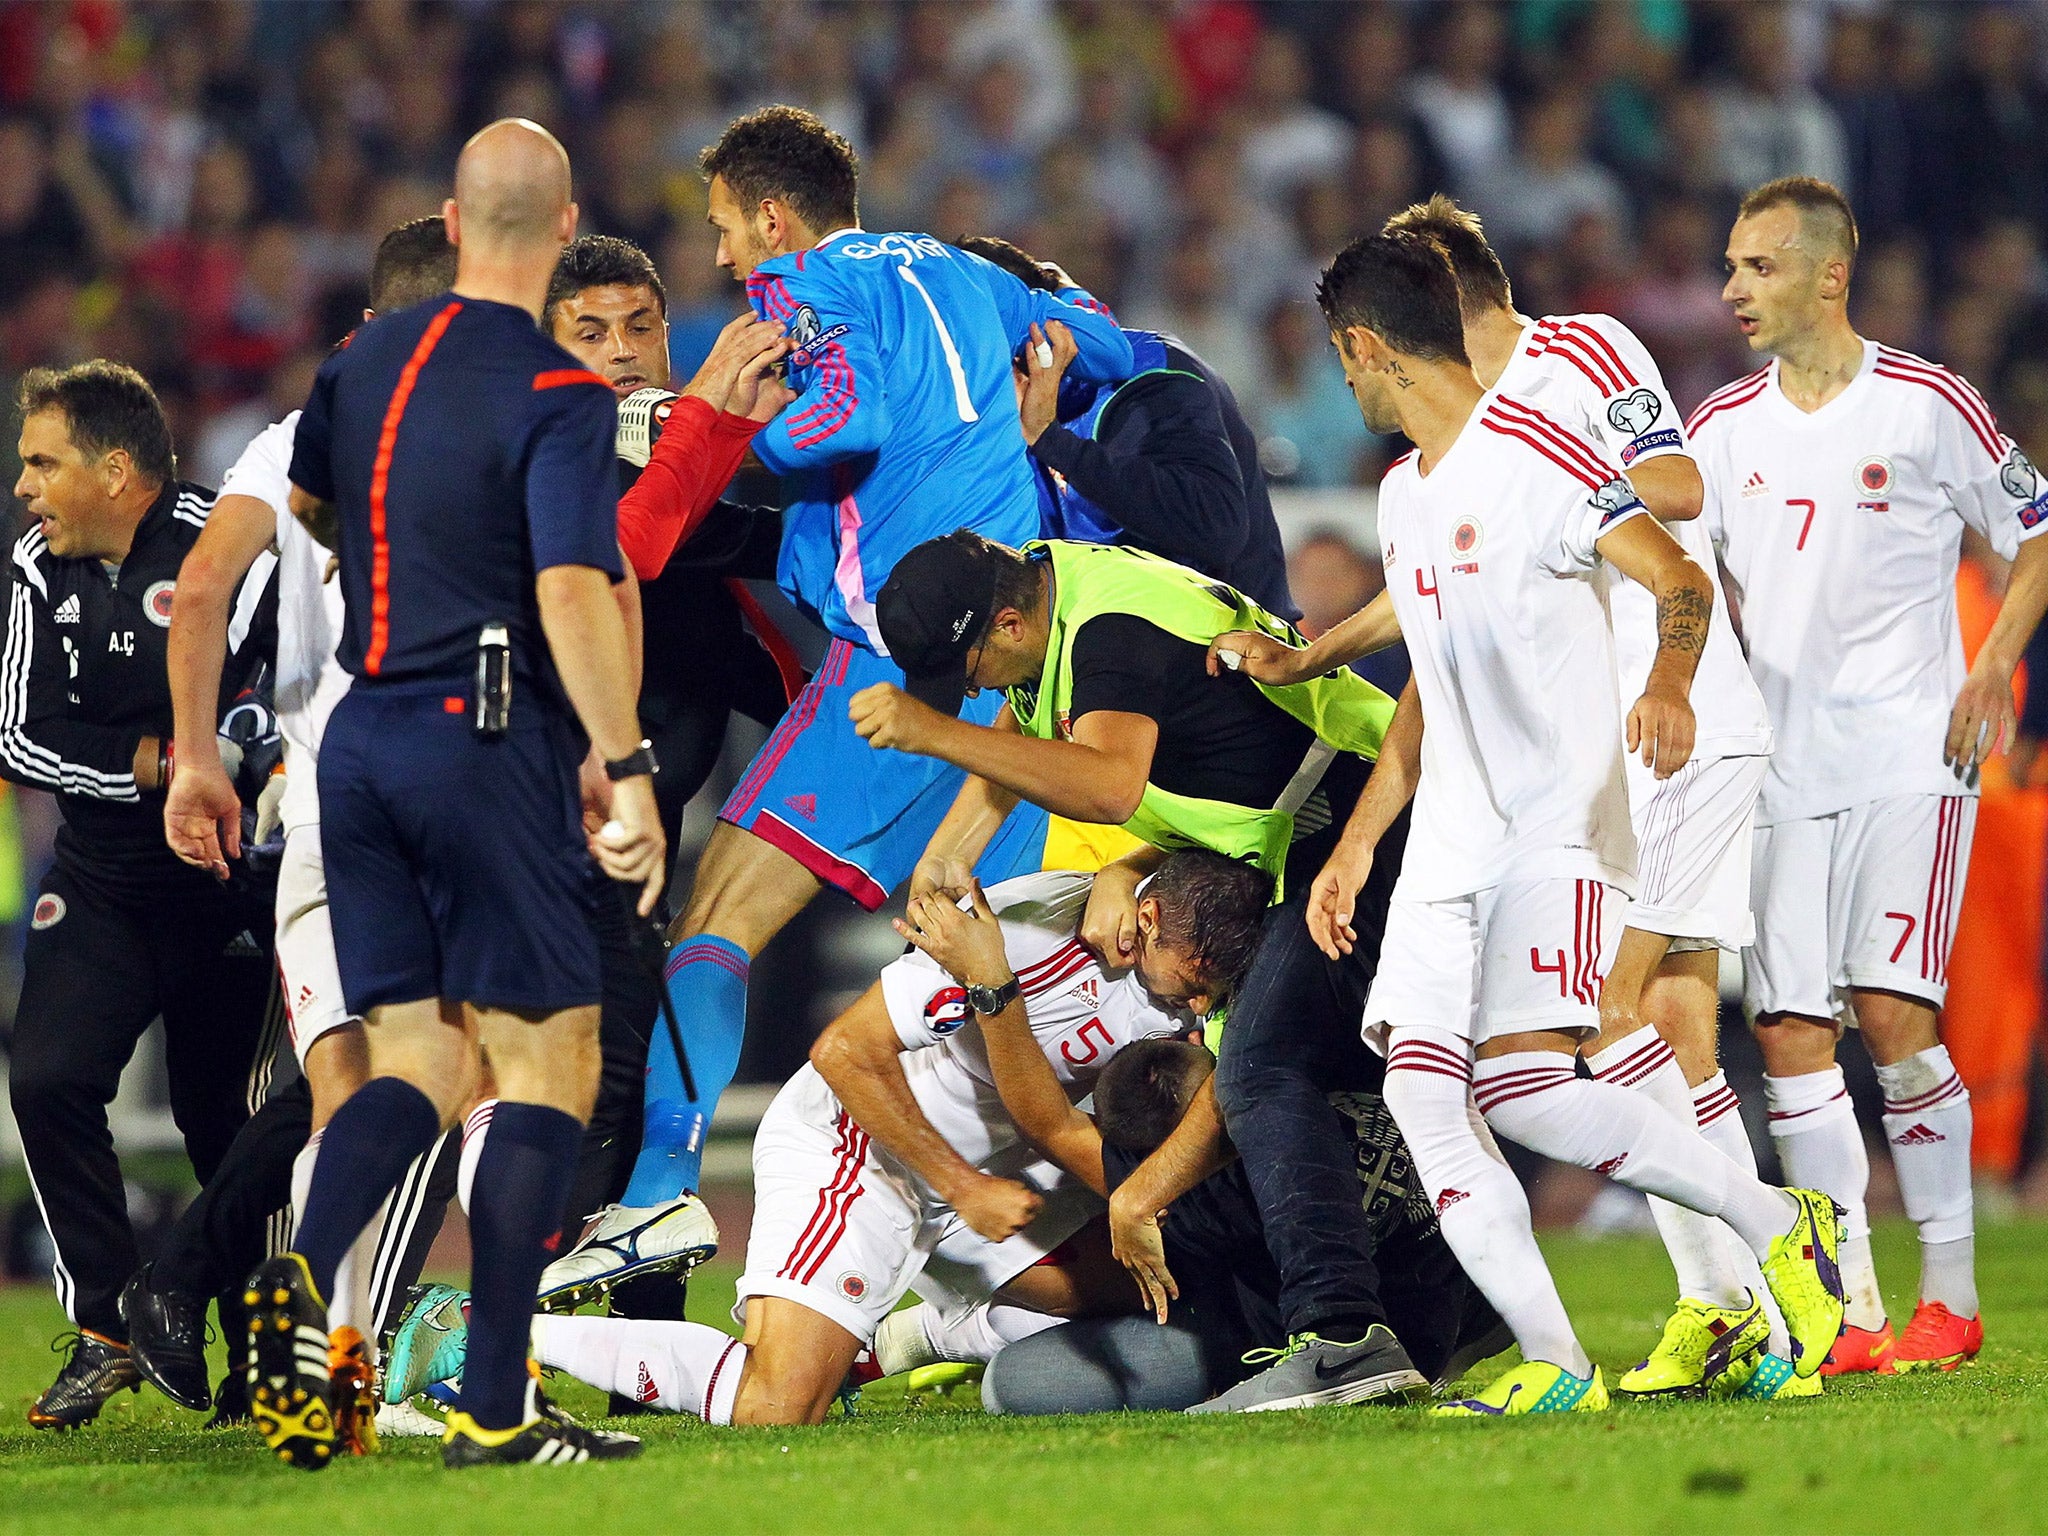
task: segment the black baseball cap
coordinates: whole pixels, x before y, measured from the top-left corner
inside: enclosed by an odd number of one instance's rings
[[[994,611],[999,575],[1012,552],[964,528],[914,547],[899,560],[876,600],[877,623],[892,658],[906,675],[906,692],[949,717],[957,714],[967,691],[967,659],[982,640]]]

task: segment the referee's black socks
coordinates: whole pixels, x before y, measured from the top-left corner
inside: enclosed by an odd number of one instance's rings
[[[431,1146],[441,1131],[439,1113],[427,1095],[398,1077],[382,1076],[370,1079],[343,1104],[325,1127],[296,1244],[322,1300],[331,1302],[335,1273],[342,1259],[376,1213],[414,1158]]]
[[[500,1101],[496,1106],[475,1171],[469,1213],[472,1250],[470,1311],[460,1407],[485,1431],[518,1428],[524,1416],[530,1326],[541,1273],[552,1256],[547,1245],[559,1232],[581,1145],[583,1125],[568,1113],[539,1104]]]

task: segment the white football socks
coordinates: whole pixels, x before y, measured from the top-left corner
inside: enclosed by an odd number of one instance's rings
[[[1698,1213],[1722,1218],[1759,1257],[1767,1254],[1771,1243],[1790,1229],[1798,1214],[1797,1201],[1738,1168],[1699,1136],[1643,1096],[1607,1083],[1576,1078],[1571,1058],[1557,1051],[1514,1052],[1477,1063],[1473,1098],[1482,1112],[1499,1133],[1550,1158],[1598,1171],[1647,1194],[1655,1194]]]
[[[1867,1153],[1839,1065],[1817,1073],[1764,1078],[1770,1131],[1789,1186],[1822,1190],[1844,1209],[1839,1260],[1847,1295],[1846,1324],[1871,1331],[1882,1330],[1886,1320],[1871,1253],[1866,1199],[1869,1173]]]
[[[1722,1308],[1742,1307],[1748,1289],[1733,1257],[1736,1249],[1749,1256],[1747,1246],[1733,1241],[1725,1224],[1653,1195],[1648,1204],[1675,1271],[1680,1295]],[[1644,1027],[1604,1050],[1583,1058],[1596,1080],[1635,1090],[1665,1110],[1683,1128],[1697,1129],[1693,1099],[1671,1049],[1655,1029]]]
[[[1700,1136],[1741,1169],[1754,1176],[1758,1171],[1755,1152],[1740,1112],[1740,1102],[1722,1072],[1718,1071],[1691,1090]],[[1789,1335],[1776,1301],[1763,1278],[1756,1256],[1724,1225],[1721,1236],[1743,1285],[1758,1298],[1772,1327],[1767,1349],[1783,1359],[1791,1359]]]
[[[1004,1347],[1061,1324],[1064,1319],[1033,1310],[1000,1303],[982,1303],[948,1322],[929,1305],[920,1303],[923,1330],[938,1360],[986,1363]]]
[[[457,1200],[464,1213],[468,1214],[476,1170],[482,1154],[492,1116],[498,1102],[495,1097],[479,1101],[466,1118],[461,1131],[461,1149],[458,1166]]]
[[[1919,1228],[1922,1255],[1921,1300],[1939,1301],[1960,1317],[1975,1317],[1979,1306],[1975,1281],[1971,1141],[1973,1120],[1969,1094],[1955,1071],[1946,1048],[1938,1045],[1892,1065],[1875,1068],[1885,1098],[1884,1131],[1890,1146],[1906,1212]]]
[[[1444,1237],[1467,1273],[1511,1328],[1526,1360],[1552,1363],[1581,1378],[1591,1375],[1592,1365],[1576,1337],[1535,1239],[1527,1197],[1470,1102],[1471,1050],[1469,1043],[1449,1032],[1426,1028],[1392,1029],[1383,1092],[1434,1205]]]
[[[599,1389],[618,1393],[651,1408],[695,1415],[708,1424],[729,1424],[749,1350],[738,1339],[709,1326],[685,1321],[542,1315],[534,1317],[531,1336],[535,1356],[543,1366],[562,1370]]]

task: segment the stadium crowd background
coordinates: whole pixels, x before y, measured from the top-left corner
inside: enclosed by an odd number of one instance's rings
[[[214,485],[252,435],[301,403],[319,358],[361,316],[371,247],[397,221],[438,211],[463,137],[491,117],[528,115],[559,134],[579,167],[583,231],[629,236],[653,254],[668,286],[675,368],[687,378],[740,297],[714,265],[696,153],[734,113],[774,100],[812,107],[861,151],[865,226],[1000,234],[1061,263],[1127,321],[1181,335],[1230,381],[1261,436],[1265,471],[1284,492],[1371,487],[1391,450],[1362,427],[1309,298],[1315,272],[1345,241],[1438,187],[1484,214],[1527,313],[1610,311],[1652,347],[1682,408],[1753,365],[1720,303],[1721,248],[1738,190],[1787,173],[1818,174],[1849,191],[1864,227],[1854,317],[1864,334],[1944,362],[1976,382],[2035,461],[2048,463],[2048,8],[2038,5],[1526,0],[1510,5],[1362,0],[726,0],[717,4],[518,0],[5,0],[0,5],[0,389],[29,367],[110,355],[142,369],[170,412],[186,477]],[[2026,1203],[2048,1205],[2038,1033],[2048,798],[2030,741],[1989,774],[1950,1004],[1950,1044],[1975,1096],[1979,1171]],[[1359,516],[1296,539],[1290,573],[1311,625],[1334,623],[1377,590],[1362,491]],[[24,907],[55,819],[39,797],[6,787],[0,816],[0,966],[18,966]],[[858,925],[832,906],[779,942],[822,956],[819,967],[785,965],[755,1006],[830,1017],[811,990]],[[1980,546],[1961,579],[1966,637],[1986,628],[2001,572]],[[787,1028],[753,1031],[747,1073],[776,1076],[802,1057]],[[18,476],[12,423],[0,437],[7,486]]]

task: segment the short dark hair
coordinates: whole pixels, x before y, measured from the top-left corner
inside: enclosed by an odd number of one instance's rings
[[[1852,274],[1861,240],[1853,210],[1845,194],[1830,182],[1809,176],[1789,176],[1764,183],[1743,197],[1738,209],[1737,219],[1749,218],[1776,207],[1791,206],[1800,213],[1803,228],[1819,228],[1820,232],[1846,256]]]
[[[551,277],[542,315],[542,328],[551,328],[557,305],[586,289],[603,286],[644,286],[651,290],[661,313],[666,316],[666,290],[651,258],[633,241],[606,235],[583,235],[565,246]]]
[[[1443,250],[1421,235],[1398,232],[1362,235],[1345,247],[1322,273],[1317,284],[1317,301],[1330,328],[1339,333],[1355,325],[1371,330],[1397,351],[1423,360],[1467,364],[1457,279]]]
[[[439,215],[412,219],[393,228],[381,239],[373,258],[369,286],[369,307],[378,314],[406,308],[449,290],[456,279],[457,249],[447,241],[445,223]]]
[[[1443,193],[1434,194],[1425,202],[1412,205],[1389,218],[1382,232],[1416,234],[1435,243],[1444,253],[1455,274],[1463,308],[1474,313],[1511,306],[1511,285],[1498,256],[1486,238],[1481,218]]]
[[[1273,878],[1254,865],[1206,849],[1188,848],[1172,852],[1145,886],[1142,894],[1159,902],[1160,940],[1189,952],[1203,982],[1223,993],[1233,992],[1248,971],[1260,941],[1263,918],[1273,896]]]
[[[1057,285],[1041,262],[1010,241],[994,236],[962,235],[953,242],[957,248],[981,257],[1021,280],[1028,287],[1050,293],[1057,292]]]
[[[20,377],[15,402],[23,418],[51,408],[64,414],[70,441],[88,458],[119,450],[126,452],[141,476],[160,483],[174,478],[176,463],[170,427],[158,397],[146,379],[132,367],[105,359],[95,359],[66,368],[33,368]]]
[[[1093,1092],[1096,1126],[1106,1143],[1135,1156],[1148,1156],[1162,1144],[1180,1122],[1197,1090],[1214,1069],[1214,1059],[1203,1045],[1175,1038],[1157,1037],[1134,1041],[1113,1055],[1097,1079]]]
[[[821,232],[857,222],[858,159],[850,143],[810,111],[777,104],[734,119],[716,143],[702,150],[699,167],[706,181],[720,177],[749,211],[765,198],[784,200],[812,229]]]

